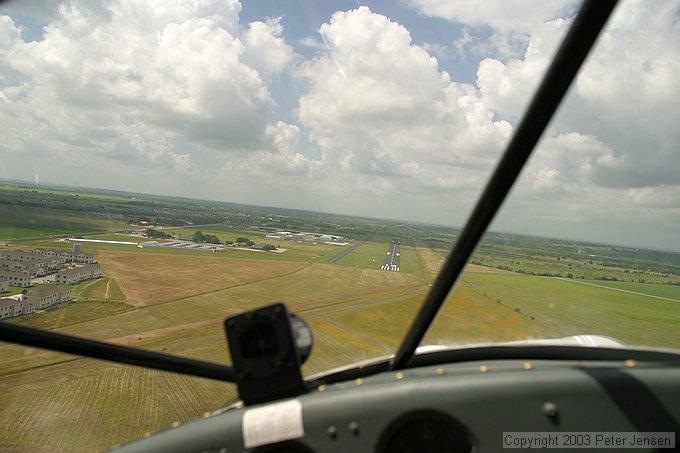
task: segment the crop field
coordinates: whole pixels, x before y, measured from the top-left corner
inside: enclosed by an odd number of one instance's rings
[[[343,247],[281,242],[289,250],[281,254],[233,250],[218,254],[87,245],[83,249],[96,253],[106,277],[78,284],[74,289],[75,301],[13,322],[177,355],[224,363],[230,363],[223,328],[224,317],[281,300],[307,320],[314,334],[314,351],[302,370],[306,376],[338,366],[393,353],[425,297],[430,283],[442,265],[441,251],[430,249],[425,242],[405,239],[401,243],[402,272],[386,272],[370,266],[375,258],[378,268],[388,248],[389,238],[378,238],[354,250],[335,264],[325,263]],[[125,442],[221,408],[236,398],[235,385],[121,365],[7,344],[0,345],[0,451],[88,452],[105,450]],[[423,343],[450,345],[572,335],[582,333],[609,335],[629,342],[680,348],[680,303],[552,278],[536,277],[470,264]],[[625,288],[643,294],[648,286],[661,291],[661,284]]]
[[[0,193],[5,192],[12,194],[29,193],[34,193],[48,196],[59,195],[73,197],[77,194],[79,198],[86,198],[100,201],[119,202],[126,202],[130,200],[129,197],[107,194],[109,195],[91,193],[80,191],[70,191],[51,188],[45,188],[33,187],[29,190],[23,187],[19,187],[7,184],[0,183]]]
[[[120,222],[102,219],[94,219],[86,213],[72,212],[47,208],[7,205],[0,204],[0,240],[82,233],[120,229],[125,225]]]
[[[0,412],[4,420],[0,427],[0,450],[5,451],[70,452],[77,451],[90,452],[107,450],[118,444],[170,426],[175,421],[200,417],[206,412],[223,406],[234,398],[234,389],[231,385],[208,380],[85,359],[74,359],[42,370],[6,376],[0,382],[3,396],[0,400]]]

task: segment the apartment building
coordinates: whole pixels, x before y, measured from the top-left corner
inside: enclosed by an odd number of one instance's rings
[[[62,302],[66,302],[71,300],[71,287],[56,285],[58,286],[41,287],[31,290],[24,296],[24,300],[33,306],[34,309],[42,309],[47,308]]]
[[[68,269],[63,269],[56,274],[56,282],[62,284],[72,284],[84,280],[101,277],[104,274],[99,266],[84,266]]]

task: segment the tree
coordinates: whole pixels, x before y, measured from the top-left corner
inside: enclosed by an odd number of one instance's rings
[[[192,237],[192,240],[195,242],[204,242],[205,240],[203,233],[199,230],[198,230],[196,231],[195,231]]]
[[[203,238],[204,242],[210,243],[213,244],[220,244],[220,239],[215,235],[203,235]]]
[[[171,235],[164,232],[149,228],[147,229],[146,229],[144,234],[148,237],[151,238],[160,238],[164,239],[173,237]]]

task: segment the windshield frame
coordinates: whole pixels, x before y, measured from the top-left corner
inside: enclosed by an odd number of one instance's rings
[[[617,0],[600,1],[586,0],[570,28],[502,156],[439,274],[391,363],[390,370],[398,370],[407,367],[420,343],[452,290],[471,256],[511,189],[558,107],[617,4]]]

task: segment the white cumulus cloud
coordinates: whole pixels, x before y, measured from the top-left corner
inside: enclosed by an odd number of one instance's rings
[[[354,182],[372,178],[373,184],[360,184],[371,194],[375,188],[394,186],[401,192],[418,191],[420,187],[450,189],[480,185],[478,170],[490,166],[511,129],[509,122],[493,120],[493,113],[484,107],[474,86],[452,82],[447,73],[439,69],[437,60],[423,48],[414,44],[407,29],[386,17],[372,12],[365,6],[355,10],[335,13],[329,23],[323,24],[319,32],[326,46],[317,57],[302,67],[301,74],[310,84],[310,90],[300,98],[299,117],[322,150],[324,164],[341,168],[349,190],[355,191],[357,186]]]

